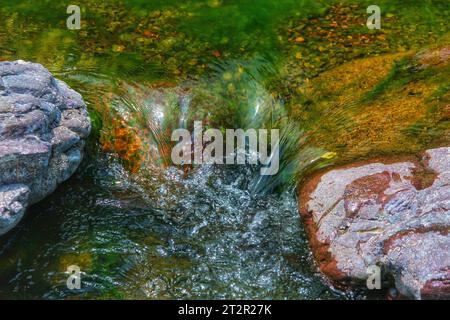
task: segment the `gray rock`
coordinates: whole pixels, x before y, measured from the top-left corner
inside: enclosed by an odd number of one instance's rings
[[[351,284],[364,284],[368,276],[368,267],[374,265],[380,266],[385,276],[390,275],[394,278],[396,287],[403,296],[419,299],[430,298],[450,298],[450,148],[444,147],[426,151],[420,162],[414,157],[402,161],[394,162],[383,159],[336,169],[317,175],[301,188],[300,197],[301,211],[309,231],[311,245],[322,271],[338,283]]]
[[[13,228],[20,220],[23,216],[28,202],[29,189],[26,185],[16,184],[17,185],[12,185],[0,187],[0,230],[6,232]]]
[[[60,183],[68,179],[76,170],[82,160],[84,141],[90,133],[91,126],[85,103],[80,95],[69,87],[63,82],[53,77],[49,71],[39,64],[21,61],[10,62],[0,62],[0,235],[4,234],[16,225],[22,217],[26,209],[29,205],[41,200],[55,190]]]

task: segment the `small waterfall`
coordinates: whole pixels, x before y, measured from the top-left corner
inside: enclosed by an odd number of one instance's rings
[[[191,99],[190,95],[186,94],[188,95],[182,95],[180,98],[180,114],[179,127],[182,128],[187,128],[187,122],[188,112],[191,100]]]
[[[171,159],[171,150],[175,143],[171,141],[171,135],[174,129],[183,128],[192,131],[194,121],[201,121],[205,130],[209,128],[230,129],[256,129],[279,130],[279,172],[272,176],[260,176],[260,166],[250,165],[254,174],[249,179],[251,193],[266,194],[295,186],[300,176],[314,166],[326,151],[308,146],[308,134],[302,131],[300,124],[292,120],[281,97],[272,95],[264,84],[262,72],[274,72],[266,60],[258,58],[251,62],[231,61],[216,67],[216,71],[212,77],[187,84],[168,87],[154,87],[150,85],[122,83],[118,85],[115,95],[109,100],[110,110],[103,132],[104,141],[117,140],[110,143],[123,160],[130,163],[133,172],[148,173],[152,176],[163,175],[164,168],[173,166]],[[254,155],[249,155],[247,145],[245,150],[235,150],[235,154],[244,153],[248,159]]]

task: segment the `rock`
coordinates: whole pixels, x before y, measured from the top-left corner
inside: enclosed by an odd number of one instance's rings
[[[84,141],[89,134],[91,127],[85,103],[80,95],[71,89],[63,82],[55,78],[42,65],[18,60],[13,62],[0,62],[0,235],[4,234],[16,225],[22,217],[26,209],[29,205],[41,200],[55,190],[58,184],[68,179],[75,171],[81,162],[83,154]]]
[[[419,157],[407,157],[394,161],[390,159],[376,159],[363,163],[350,165],[317,174],[300,189],[300,211],[306,223],[313,251],[322,272],[339,285],[365,285],[368,277],[368,267],[375,265],[381,267],[384,280],[394,279],[396,288],[402,296],[418,299],[437,298],[450,298],[450,146],[428,150]]]
[[[6,232],[13,228],[20,220],[23,216],[25,211],[28,199],[30,189],[25,185],[15,184],[17,185],[11,185],[0,187],[0,230]]]

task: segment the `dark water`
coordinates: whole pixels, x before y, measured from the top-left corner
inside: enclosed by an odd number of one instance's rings
[[[33,207],[24,221],[1,242],[1,275],[0,298],[63,298],[72,297],[95,298],[264,298],[291,299],[340,298],[353,297],[331,290],[316,272],[297,211],[296,199],[291,192],[261,197],[250,195],[247,176],[252,176],[251,168],[215,168],[204,166],[184,179],[178,170],[170,169],[167,173],[168,182],[158,184],[152,195],[130,179],[121,167],[112,160],[100,157],[86,162],[75,176],[45,201]],[[74,263],[82,269],[82,290],[73,292],[66,288],[66,268]]]
[[[401,22],[395,32],[412,23],[416,29],[394,35],[394,47],[382,48],[376,44],[361,53],[358,48],[321,53],[319,61],[316,52],[304,57],[311,68],[290,67],[300,54],[289,37],[292,28],[302,29],[306,19],[324,15],[336,1],[230,1],[82,1],[82,30],[73,32],[65,28],[66,6],[52,1],[20,0],[0,3],[0,60],[24,59],[41,63],[85,97],[95,128],[88,144],[85,160],[76,174],[53,194],[28,210],[26,218],[10,233],[0,238],[0,298],[128,298],[151,299],[185,298],[364,299],[364,293],[336,291],[318,273],[311,255],[297,207],[295,170],[324,155],[326,161],[331,153],[319,146],[297,147],[296,143],[310,129],[311,123],[293,124],[286,114],[299,98],[293,94],[299,82],[339,63],[367,55],[395,51],[398,45],[405,49],[419,46],[445,30],[445,1],[425,1],[419,4],[405,0],[406,5],[380,0],[383,10],[394,12]],[[99,138],[111,135],[110,125],[118,118],[125,118],[147,147],[156,144],[159,152],[164,141],[158,138],[146,140],[150,116],[155,114],[155,104],[144,94],[155,92],[154,85],[163,87],[163,103],[169,101],[181,91],[194,99],[174,104],[180,114],[189,114],[189,122],[205,110],[212,112],[209,120],[221,127],[262,126],[283,123],[282,152],[295,155],[295,161],[282,162],[282,173],[274,180],[258,179],[258,169],[246,166],[200,166],[186,174],[174,167],[166,168],[148,156],[136,173],[115,153],[106,153]],[[78,265],[82,272],[82,290],[67,290],[65,272],[70,265]],[[144,87],[144,93],[128,90],[126,96],[135,102],[126,108],[117,108],[113,102],[124,97],[123,88]],[[354,1],[342,1],[346,14],[365,14],[366,0],[353,7]],[[271,118],[248,118],[263,105]],[[336,116],[335,126],[345,126],[345,112]],[[170,124],[180,124],[166,112],[163,117]],[[303,49],[315,48],[320,45],[313,43]]]

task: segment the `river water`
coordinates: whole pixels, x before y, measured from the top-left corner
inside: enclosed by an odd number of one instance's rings
[[[331,66],[320,61],[321,57],[339,62],[362,55],[356,49],[339,52],[342,61],[336,61],[332,52],[305,56],[304,68],[290,68],[285,59],[303,60],[303,55],[292,46],[306,40],[298,35],[292,40],[285,35],[304,28],[308,17],[326,13],[332,2],[304,0],[260,1],[256,7],[253,1],[112,1],[100,2],[88,0],[82,5],[82,30],[69,30],[65,27],[66,7],[53,1],[17,1],[0,3],[0,60],[24,59],[39,62],[83,95],[93,120],[93,132],[87,144],[85,159],[76,174],[60,186],[55,193],[29,209],[25,218],[13,231],[0,238],[0,298],[99,298],[176,299],[180,298],[315,299],[364,299],[366,292],[336,290],[319,273],[313,259],[299,214],[296,193],[297,174],[319,159],[329,165],[334,154],[318,146],[296,144],[308,135],[311,123],[300,125],[291,121],[287,113],[295,101],[284,107],[300,82]],[[224,166],[200,165],[185,171],[167,163],[167,131],[176,127],[189,127],[196,118],[222,128],[282,126],[280,174],[274,178],[261,178],[257,167],[248,165]],[[404,14],[422,12],[434,17],[427,28],[442,29],[440,1],[421,12],[411,6],[391,8],[387,1],[381,1],[389,9],[405,10]],[[81,290],[67,289],[67,267],[77,265],[82,273]],[[330,12],[365,14],[365,6],[352,6],[345,1],[343,7],[336,7]],[[346,128],[347,114],[354,111],[347,109],[341,113],[333,112],[333,126]],[[276,79],[281,66],[288,66],[288,74]],[[391,50],[374,44],[375,54]],[[411,31],[416,37],[429,33],[419,29]],[[417,43],[401,39],[403,47]],[[320,47],[314,43],[304,49]]]
[[[23,222],[1,242],[0,298],[118,298],[158,299],[181,298],[244,298],[305,299],[354,297],[331,289],[316,271],[297,209],[296,198],[291,190],[278,195],[256,196],[249,191],[249,177],[253,175],[252,168],[203,166],[186,177],[178,169],[168,169],[165,174],[168,182],[158,184],[152,195],[131,179],[119,164],[103,155],[86,160],[78,173],[45,201],[33,207]],[[78,265],[82,272],[82,289],[74,291],[67,289],[65,271],[69,265]]]

